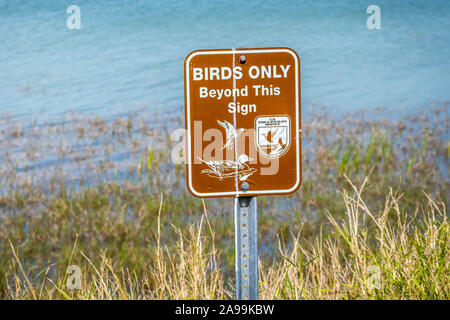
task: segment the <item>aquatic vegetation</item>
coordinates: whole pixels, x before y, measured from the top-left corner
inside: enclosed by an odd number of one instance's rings
[[[170,130],[184,126],[181,113],[162,121],[158,115],[146,120],[131,113],[124,117],[111,120],[68,114],[57,123],[22,123],[16,119],[0,118],[0,297],[24,299],[145,299],[160,298],[233,299],[234,257],[232,199],[196,199],[186,191],[184,166],[171,163]],[[303,182],[299,191],[289,196],[258,197],[261,298],[290,299],[330,298],[335,299],[449,299],[449,263],[448,189],[449,124],[445,111],[437,109],[424,115],[406,116],[398,120],[367,119],[356,114],[336,121],[323,114],[313,114],[303,119]],[[78,265],[82,272],[82,290],[68,290],[66,271],[69,265]],[[380,271],[381,281],[378,289],[368,288],[367,281],[375,269]]]

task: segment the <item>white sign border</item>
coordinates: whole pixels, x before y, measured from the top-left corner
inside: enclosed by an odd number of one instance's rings
[[[253,195],[260,195],[276,193],[277,194],[289,194],[298,188],[301,181],[300,176],[300,137],[299,116],[300,112],[299,99],[299,63],[297,54],[292,49],[286,48],[275,48],[271,49],[258,49],[252,50],[240,49],[236,49],[205,51],[194,51],[188,55],[185,61],[185,72],[186,94],[186,108],[187,130],[187,152],[186,156],[188,171],[188,182],[190,191],[198,197],[213,197],[234,196],[236,197],[249,195],[249,193]],[[291,189],[275,190],[250,190],[247,192],[240,191],[226,192],[220,192],[202,193],[198,192],[194,189],[192,184],[191,141],[191,130],[190,107],[190,88],[189,65],[192,58],[198,55],[221,54],[232,54],[261,53],[277,53],[280,52],[285,52],[290,54],[294,57],[295,65],[296,113],[296,146],[297,154],[296,171],[297,177],[295,185]]]

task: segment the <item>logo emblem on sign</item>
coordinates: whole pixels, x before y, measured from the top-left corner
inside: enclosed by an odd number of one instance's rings
[[[270,158],[279,158],[289,149],[290,143],[290,118],[287,116],[280,116],[264,116],[255,118],[256,139],[255,139],[258,151],[263,155]]]

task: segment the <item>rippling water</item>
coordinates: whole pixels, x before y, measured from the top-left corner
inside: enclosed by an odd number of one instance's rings
[[[337,112],[348,110],[375,110],[380,107],[408,110],[426,108],[450,99],[450,1],[375,1],[381,8],[381,30],[368,30],[366,23],[368,1],[271,1],[232,1],[220,2],[200,0],[192,1],[82,1],[0,0],[0,113],[21,119],[59,116],[69,110],[109,117],[114,114],[124,114],[137,109],[148,115],[156,110],[182,111],[183,107],[183,60],[190,51],[202,48],[288,46],[297,51],[302,59],[302,105],[317,109],[328,106]],[[66,7],[76,3],[81,9],[81,30],[69,30],[66,26]]]

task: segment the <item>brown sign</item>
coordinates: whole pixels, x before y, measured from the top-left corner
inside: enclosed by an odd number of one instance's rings
[[[187,165],[187,185],[190,192],[199,197],[248,196],[280,194],[288,194],[297,190],[301,183],[300,73],[300,60],[295,51],[287,48],[268,48],[264,49],[235,49],[194,51],[185,58],[185,93]]]

